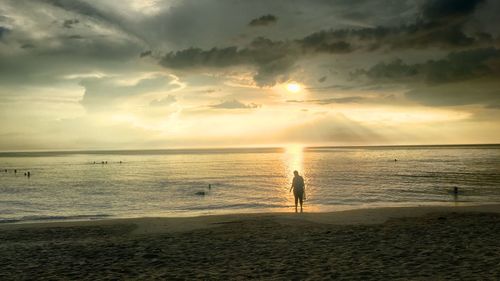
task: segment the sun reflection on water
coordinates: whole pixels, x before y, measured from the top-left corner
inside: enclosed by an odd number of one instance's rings
[[[297,170],[298,172],[302,174],[303,170],[303,150],[304,150],[303,146],[295,144],[291,145],[289,145],[285,147],[285,160],[287,169],[286,172],[289,179],[293,179],[293,171]]]

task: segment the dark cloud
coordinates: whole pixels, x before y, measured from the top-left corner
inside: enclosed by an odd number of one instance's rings
[[[21,47],[23,49],[30,49],[35,48],[35,45],[30,43],[24,43],[26,44],[22,44]]]
[[[492,36],[488,33],[477,31],[469,34],[464,31],[464,21],[449,21],[431,22],[417,21],[416,23],[403,25],[395,27],[383,27],[351,29],[324,30],[314,33],[299,40],[303,47],[323,52],[327,52],[331,50],[336,53],[345,52],[349,52],[354,50],[373,51],[383,48],[390,49],[414,49],[434,47],[451,48],[458,48],[483,45],[492,43]]]
[[[340,39],[329,38],[329,32],[325,31],[322,31],[308,36],[301,40],[299,40],[301,46],[305,49],[311,50],[315,52],[336,53],[347,53],[353,51],[353,46],[349,43]]]
[[[206,51],[198,48],[191,48],[175,52],[168,53],[160,62],[163,66],[181,69],[199,67],[226,67],[243,63],[248,63],[248,58],[245,58],[244,54],[235,47],[229,47],[225,48],[215,48]]]
[[[326,81],[327,77],[328,76],[322,76],[324,77],[320,77],[318,80],[319,83],[322,83]]]
[[[152,51],[150,50],[146,50],[148,51],[141,52],[139,56],[139,57],[143,58],[144,57],[150,56],[152,55]]]
[[[426,81],[430,83],[444,83],[457,81],[461,81],[494,75],[500,75],[500,50],[493,48],[488,48],[486,49],[480,49],[458,52],[454,52],[450,54],[443,60],[431,61],[427,62],[424,66],[426,71]]]
[[[306,88],[307,90],[314,91],[325,91],[336,90],[345,91],[354,90],[358,90],[365,87],[358,85],[346,85],[338,84],[334,84],[332,85],[328,85],[317,87],[310,87]],[[355,75],[353,72],[352,76],[355,77]],[[357,70],[356,73],[359,71],[361,70]],[[353,78],[351,79],[355,79],[357,78]],[[369,87],[374,87],[372,86],[371,86]]]
[[[5,27],[1,26],[0,27],[0,39],[3,39],[1,38],[11,30]]]
[[[80,35],[71,35],[67,36],[68,39],[72,39],[79,40],[84,39],[84,37]]]
[[[434,106],[452,106],[475,105],[480,105],[487,108],[496,108],[500,103],[500,80],[499,82],[495,76],[488,79],[480,79],[460,82],[435,85],[424,85],[414,87],[405,94],[409,99],[416,101],[425,105]]]
[[[483,48],[451,53],[441,60],[429,60],[425,63],[413,64],[404,63],[400,58],[388,63],[380,63],[366,70],[358,70],[352,76],[358,78],[362,76],[368,78],[368,83],[399,83],[411,89],[405,94],[409,98],[428,105],[444,106],[451,105],[481,104],[490,107],[500,103],[500,82],[497,77],[500,77],[500,50],[495,48]]]
[[[405,64],[402,60],[398,58],[388,63],[384,62],[379,63],[375,65],[367,70],[362,69],[355,71],[352,75],[355,79],[363,75],[367,77],[372,81],[385,82],[393,82],[400,81],[406,78],[417,77],[419,74],[419,65],[411,65]]]
[[[224,101],[218,104],[213,105],[209,106],[212,108],[223,109],[252,109],[260,107],[260,105],[253,103],[245,104],[235,99],[234,100]]]
[[[353,37],[349,33],[354,32],[350,30],[333,30],[327,31],[323,30],[311,34],[298,41],[303,48],[306,49],[323,52],[328,52],[337,50],[343,52],[352,51],[352,47],[349,43],[343,40]]]
[[[79,23],[79,20],[77,19],[71,19],[67,20],[64,20],[62,24],[62,26],[65,28],[69,28],[67,29],[73,28],[73,26]]]
[[[461,81],[489,76],[493,76],[500,75],[500,50],[493,48],[483,48],[457,52],[452,52],[444,58],[439,60],[430,60],[424,63],[416,64],[406,64],[400,59],[396,59],[388,63],[383,62],[375,65],[367,70],[359,70],[353,73],[353,77],[365,76],[373,82],[399,83],[404,82],[410,83],[423,82],[430,84],[448,83],[452,82]]]
[[[296,60],[295,51],[289,42],[274,41],[264,38],[257,38],[248,47],[239,49],[235,46],[224,48],[214,48],[206,51],[198,48],[192,48],[169,53],[160,61],[160,64],[166,67],[176,69],[186,69],[210,67],[215,68],[220,68],[241,65],[252,65],[257,67],[257,72],[254,78],[258,85],[263,86],[272,86],[279,80],[284,80],[287,72],[292,68]]]
[[[266,26],[271,25],[276,23],[278,19],[276,16],[269,14],[268,15],[264,15],[258,18],[251,20],[248,25],[251,26]]]
[[[422,16],[425,20],[432,21],[445,21],[451,18],[461,18],[469,15],[473,13],[479,4],[486,2],[483,0],[429,0],[424,3],[422,10]]]

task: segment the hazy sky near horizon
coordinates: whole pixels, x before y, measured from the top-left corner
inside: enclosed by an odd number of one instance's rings
[[[0,150],[73,149],[148,148],[276,145],[294,143],[309,145],[449,144],[460,143],[500,143],[500,1],[490,0],[254,0],[250,1],[232,0],[0,0]]]

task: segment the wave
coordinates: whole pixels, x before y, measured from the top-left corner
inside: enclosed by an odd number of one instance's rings
[[[70,216],[50,215],[46,216],[42,215],[24,216],[20,218],[0,218],[0,223],[10,223],[31,222],[37,222],[60,221],[67,221],[90,220],[95,220],[107,218],[112,217],[112,215],[106,214],[93,214],[91,215],[74,215]]]
[[[237,203],[235,204],[219,205],[197,206],[187,207],[183,207],[182,210],[192,211],[205,210],[221,210],[226,209],[230,210],[241,209],[259,209],[259,208],[263,209],[282,208],[287,206],[285,206],[280,204],[262,203],[254,203],[250,204],[246,203]]]

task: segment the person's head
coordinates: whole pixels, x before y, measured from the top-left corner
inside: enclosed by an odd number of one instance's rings
[[[296,170],[293,172],[295,176],[298,176],[299,174],[297,170]]]

